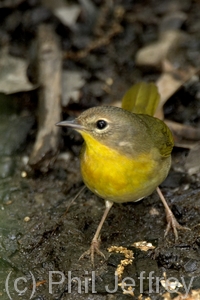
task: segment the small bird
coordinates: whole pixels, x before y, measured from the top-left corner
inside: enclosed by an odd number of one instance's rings
[[[62,121],[55,125],[70,127],[79,132],[82,136],[84,140],[80,155],[81,171],[84,183],[92,192],[105,200],[105,210],[96,232],[91,243],[90,249],[83,254],[80,258],[82,258],[86,255],[90,255],[92,264],[94,265],[94,252],[104,257],[106,256],[99,250],[100,245],[100,232],[104,222],[113,204],[114,203],[135,202],[153,193],[156,189],[164,205],[168,224],[165,234],[166,235],[172,227],[176,240],[178,237],[177,229],[189,229],[180,225],[175,218],[158,186],[162,183],[167,176],[171,165],[171,153],[174,145],[172,133],[164,122],[154,117],[153,116],[158,105],[160,97],[155,84],[142,82],[135,85],[126,93],[122,101],[122,108],[111,106],[102,106],[91,108],[83,112],[79,117],[72,121]]]

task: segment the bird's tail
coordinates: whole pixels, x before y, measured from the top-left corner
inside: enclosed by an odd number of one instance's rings
[[[160,96],[157,87],[154,83],[150,83],[140,82],[131,87],[125,94],[122,100],[122,108],[131,112],[139,114],[146,114],[152,116],[153,116],[156,110],[160,100]]]

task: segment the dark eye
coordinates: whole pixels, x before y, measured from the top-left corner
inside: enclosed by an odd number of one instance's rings
[[[98,120],[96,123],[97,128],[99,129],[103,129],[107,126],[107,122],[104,120]]]

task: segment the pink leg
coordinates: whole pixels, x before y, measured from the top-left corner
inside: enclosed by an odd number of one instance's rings
[[[189,228],[181,226],[176,219],[174,215],[168,205],[159,187],[156,188],[157,192],[165,208],[167,223],[167,227],[165,232],[165,236],[166,236],[171,228],[173,228],[172,229],[174,233],[176,241],[178,238],[178,234],[177,229],[182,230],[190,230]]]
[[[85,257],[86,256],[90,255],[92,264],[94,267],[94,256],[95,252],[99,255],[100,255],[105,258],[105,255],[99,250],[100,244],[100,232],[104,223],[105,220],[113,204],[114,203],[107,200],[105,202],[106,207],[104,213],[96,231],[96,232],[92,240],[90,248],[85,252],[83,253],[79,259],[81,259]]]

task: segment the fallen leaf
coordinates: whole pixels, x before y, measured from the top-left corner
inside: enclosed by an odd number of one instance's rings
[[[76,71],[63,71],[62,78],[62,104],[63,106],[67,106],[70,100],[72,100],[75,102],[77,102],[79,100],[80,96],[80,89],[84,86],[85,82],[85,80],[83,77],[83,73]]]
[[[73,4],[75,5],[68,5],[70,6],[64,5],[66,6],[56,8],[53,12],[61,22],[62,23],[67,26],[69,27],[73,27],[74,26],[79,15],[81,11],[81,7],[79,5]]]
[[[178,47],[182,41],[186,38],[186,35],[182,32],[178,30],[170,30],[161,33],[159,40],[144,47],[139,50],[136,55],[136,64],[142,66],[147,66],[157,68],[161,68],[162,61],[163,61],[172,47]]]
[[[28,64],[27,64],[26,60],[20,58],[16,58],[10,55],[5,51],[2,51],[0,55],[0,70],[1,68],[0,77],[0,92],[7,94],[10,94],[25,91],[29,91],[35,89],[37,86],[30,83],[26,75],[27,68]]]
[[[183,84],[189,80],[196,74],[197,70],[193,67],[191,66],[184,70],[177,70],[168,60],[164,60],[163,63],[163,73],[158,79],[156,83],[158,90],[160,94],[160,101],[158,107],[154,116],[158,118],[163,120],[164,118],[163,107],[166,102],[176,91],[180,89]]]

